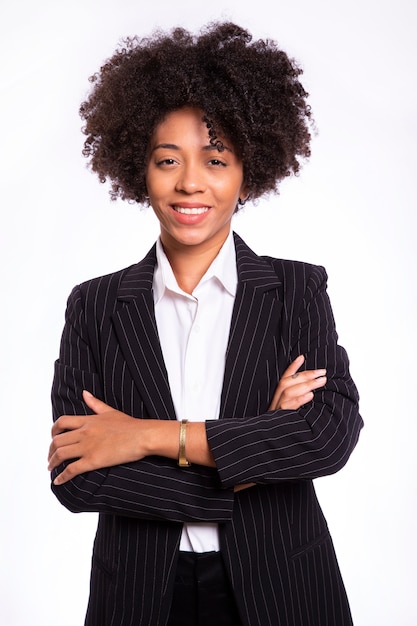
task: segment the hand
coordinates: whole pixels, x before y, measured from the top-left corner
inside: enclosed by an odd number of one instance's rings
[[[147,454],[141,442],[140,431],[143,422],[113,408],[96,398],[87,391],[83,391],[83,399],[88,407],[94,411],[96,415],[89,415],[61,416],[54,424],[52,428],[52,440],[49,450],[48,460],[49,464],[47,468],[51,471],[65,461],[74,460],[54,479],[54,484],[60,485],[80,474],[89,471],[141,459]]]
[[[256,483],[244,483],[246,484],[242,484],[236,485],[234,487],[234,493],[256,486]]]
[[[325,369],[309,370],[298,372],[305,360],[303,355],[300,355],[291,363],[284,373],[279,382],[272,401],[269,408],[270,411],[280,409],[297,410],[303,405],[311,401],[314,396],[313,391],[324,386],[327,380]]]

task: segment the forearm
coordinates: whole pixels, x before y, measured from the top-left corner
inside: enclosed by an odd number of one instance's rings
[[[214,456],[218,473],[223,487],[229,487],[241,482],[255,482],[259,484],[265,484],[287,480],[311,479],[337,472],[345,465],[357,442],[363,423],[358,410],[357,392],[353,382],[346,387],[343,394],[339,392],[342,386],[340,381],[329,381],[325,390],[316,392],[314,401],[298,410],[282,410],[270,411],[260,415],[243,419],[234,418],[222,420],[222,424],[213,421],[207,423],[208,440]]]
[[[72,512],[94,512],[112,514],[151,520],[160,520],[172,522],[225,522],[231,519],[234,497],[232,489],[222,489],[217,473],[214,469],[195,465],[183,471],[174,461],[160,457],[148,457],[141,461],[88,472],[80,475],[60,486],[52,485],[52,490],[60,502]]]
[[[217,473],[207,452],[207,440],[196,435],[198,446],[192,443],[197,430],[203,431],[204,426],[187,425],[187,452],[193,465],[185,470],[178,467],[179,423],[175,420],[151,420],[130,418],[132,423],[157,426],[153,433],[158,433],[158,445],[162,443],[165,450],[157,449],[157,445],[149,444],[149,455],[152,447],[167,456],[153,456],[87,471],[60,485],[52,484],[52,489],[60,502],[73,512],[90,511],[177,522],[203,521],[220,522],[230,520],[233,507],[233,489],[222,489]],[[68,301],[65,326],[63,332],[59,359],[56,363],[52,392],[53,419],[55,423],[63,415],[85,415],[94,413],[83,400],[83,390],[87,389],[99,398],[104,398],[105,381],[99,341],[101,336],[89,334],[89,328],[94,328],[94,311],[86,312],[84,292],[79,288],[75,288]],[[147,410],[137,389],[124,377],[125,393],[120,396],[118,388],[113,389],[112,402],[136,418],[148,418]],[[74,455],[56,466],[51,475],[53,482],[66,467],[73,464]],[[104,296],[100,291],[101,305]],[[103,285],[103,290],[107,293],[107,287]]]
[[[145,439],[145,456],[155,455],[177,460],[179,455],[179,434],[180,422],[161,420],[141,420],[141,429]],[[188,422],[186,427],[185,450],[185,454],[187,459],[190,463],[210,467],[215,467],[215,461],[208,443],[205,425],[205,422]]]
[[[200,521],[223,522],[230,519],[233,506],[233,491],[222,488],[216,470],[212,467],[203,467],[204,459],[195,455],[192,443],[190,459],[193,465],[185,470],[178,467],[179,423],[175,420],[151,420],[130,418],[132,424],[146,426],[155,425],[153,440],[165,447],[157,451],[168,456],[150,456],[140,461],[125,462],[116,466],[97,469],[78,475],[63,485],[52,485],[52,489],[59,500],[65,507],[74,512],[88,511],[119,514],[143,518],[181,522]],[[62,414],[73,414],[84,415],[92,412],[82,399],[82,389],[86,387],[101,394],[97,375],[73,368],[57,362],[52,392],[53,413],[55,423]],[[67,467],[71,466],[73,457],[60,464],[51,472],[52,481]],[[194,428],[203,429],[193,424],[190,429],[192,441]],[[187,442],[187,454],[191,447]]]

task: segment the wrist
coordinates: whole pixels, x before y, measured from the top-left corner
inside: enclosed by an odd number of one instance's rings
[[[179,433],[180,423],[175,420],[158,420],[154,419],[150,420],[143,420],[144,426],[144,435],[142,444],[145,448],[146,456],[150,456],[154,455],[174,459],[178,459],[179,441]]]
[[[140,443],[145,452],[144,456],[150,456],[154,455],[172,459],[178,462],[179,454],[179,446],[180,422],[176,420],[149,420],[145,419],[140,421],[142,422],[143,436]],[[204,422],[187,422],[186,439],[186,458],[191,463],[214,468],[216,464],[208,444]]]
[[[187,460],[186,444],[187,426],[188,420],[184,419],[180,421],[179,440],[178,463],[180,468],[187,468],[192,464]]]

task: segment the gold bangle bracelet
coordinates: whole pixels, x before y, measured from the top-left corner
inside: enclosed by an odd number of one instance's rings
[[[190,466],[191,464],[186,457],[186,448],[185,450],[186,442],[186,435],[187,419],[183,419],[180,423],[179,440],[179,448],[178,463],[179,467],[185,468]]]

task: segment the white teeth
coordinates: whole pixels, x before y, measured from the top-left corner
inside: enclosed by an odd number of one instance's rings
[[[193,215],[203,214],[209,210],[209,207],[193,208],[186,208],[177,206],[173,206],[173,209],[178,212],[182,214]]]

